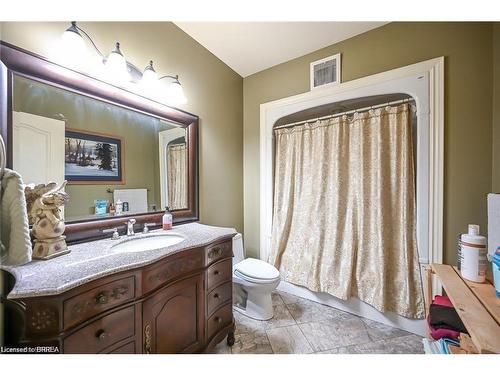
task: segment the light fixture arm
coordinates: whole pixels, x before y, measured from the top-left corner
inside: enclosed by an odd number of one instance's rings
[[[157,79],[159,80],[167,78],[171,78],[172,79],[178,83],[180,84],[179,77],[178,75],[172,76],[174,75],[165,75]]]
[[[77,25],[76,21],[71,21],[72,26],[77,30],[83,34],[90,42],[94,48],[103,59],[105,59],[105,55],[101,52],[88,33],[80,27]]]

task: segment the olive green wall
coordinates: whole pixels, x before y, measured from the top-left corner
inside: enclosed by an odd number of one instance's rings
[[[495,22],[493,26],[493,77],[494,81],[493,104],[493,171],[493,182],[492,191],[500,194],[500,22]]]
[[[94,214],[94,199],[106,199],[112,201],[112,195],[106,192],[107,189],[121,189],[144,188],[148,189],[148,205],[156,205],[157,210],[161,209],[159,167],[159,145],[158,132],[174,127],[156,118],[57,88],[20,77],[15,78],[13,88],[13,111],[24,112],[50,118],[57,118],[55,114],[62,114],[65,119],[66,128],[104,134],[121,139],[124,184],[69,184],[66,189],[71,198],[65,207],[65,217],[67,221],[82,219]]]
[[[189,102],[180,108],[200,116],[200,218],[202,223],[214,225],[234,227],[239,231],[243,230],[243,185],[242,156],[243,139],[242,126],[242,78],[207,50],[173,24],[168,22],[80,22],[80,26],[86,30],[102,50],[109,52],[117,41],[121,42],[122,51],[128,60],[140,67],[146,66],[150,59],[154,60],[157,71],[161,74],[178,74]],[[68,27],[67,23],[54,22],[34,23],[5,22],[0,24],[0,39],[42,55],[49,56],[64,30]]]
[[[456,258],[456,237],[467,228],[467,223],[479,223],[484,231],[486,227],[486,195],[492,188],[492,23],[392,23],[379,28],[244,78],[244,207],[245,245],[249,256],[258,256],[259,252],[259,104],[309,91],[309,66],[310,62],[338,53],[342,53],[342,81],[344,82],[440,56],[445,56],[445,118],[444,235],[444,262],[454,263]]]

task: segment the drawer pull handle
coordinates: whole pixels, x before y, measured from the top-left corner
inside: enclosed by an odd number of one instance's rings
[[[219,275],[219,271],[217,270],[215,270],[214,273],[215,276]]]
[[[102,293],[100,293],[96,298],[97,303],[100,304],[106,304],[108,302],[108,298],[106,294]]]
[[[213,298],[218,299],[219,299],[219,296],[216,292],[213,296]]]
[[[103,330],[99,330],[98,332],[97,330],[96,336],[100,341],[105,340],[103,339],[107,338],[108,334]]]
[[[221,317],[216,317],[215,320],[217,324],[221,324],[223,320]]]

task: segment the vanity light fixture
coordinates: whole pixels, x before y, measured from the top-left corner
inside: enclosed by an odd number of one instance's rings
[[[169,85],[168,90],[169,91],[168,96],[170,101],[175,102],[179,104],[184,104],[188,101],[185,95],[177,74],[174,78],[174,76],[165,76],[160,78],[160,79],[167,78],[172,78],[175,80]]]
[[[157,81],[158,81],[158,76],[153,66],[153,61],[151,60],[147,66],[145,68],[142,74],[142,77],[140,83],[144,85],[148,85],[153,84]]]
[[[181,84],[180,83],[178,75],[165,75],[158,78],[158,75],[154,68],[152,59],[142,72],[142,77],[140,81],[140,85],[146,89],[160,91],[158,96],[162,96],[164,94],[159,87],[159,81],[165,79],[171,79],[172,81],[169,85],[165,94],[168,102],[177,104],[185,104],[187,101]]]
[[[82,55],[86,52],[86,47],[85,38],[89,41],[94,49],[98,54],[101,60],[99,64],[104,69],[100,69],[103,79],[112,81],[112,82],[140,92],[140,94],[171,105],[185,104],[187,100],[182,87],[180,83],[178,75],[166,75],[158,78],[158,75],[153,66],[153,61],[151,61],[142,72],[133,64],[126,60],[120,48],[120,43],[116,41],[115,48],[107,57],[101,52],[92,39],[83,29],[79,27],[75,21],[71,21],[71,25],[63,34],[62,38],[66,52],[64,63],[77,67],[83,68],[81,61],[68,61],[68,59],[82,59]],[[159,81],[168,78],[172,80],[166,89],[159,86]]]
[[[63,42],[69,46],[71,45],[74,46],[79,49],[84,49],[85,47],[85,43],[82,36],[79,31],[76,25],[76,22],[71,22],[71,26],[64,32],[62,36]]]
[[[118,83],[130,80],[127,69],[127,63],[120,49],[120,43],[116,41],[115,48],[108,56],[104,61],[104,63],[107,72],[112,79]]]

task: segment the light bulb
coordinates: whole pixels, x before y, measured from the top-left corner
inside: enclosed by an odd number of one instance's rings
[[[154,68],[153,67],[153,61],[150,61],[149,65],[144,69],[142,77],[140,81],[141,85],[149,87],[155,84],[158,80],[158,76]]]
[[[120,43],[117,42],[115,49],[108,56],[105,62],[106,73],[109,79],[117,83],[120,83],[129,80],[129,75],[127,69],[127,63],[120,49]]]
[[[169,85],[168,91],[168,95],[167,95],[169,103],[173,105],[179,105],[187,103],[187,99],[184,93],[184,91],[179,81],[177,80],[173,82]]]
[[[85,42],[76,25],[76,22],[72,22],[70,27],[61,35],[61,42],[55,53],[57,61],[63,65],[73,68],[80,69],[85,68],[85,64],[87,60],[87,50]]]

